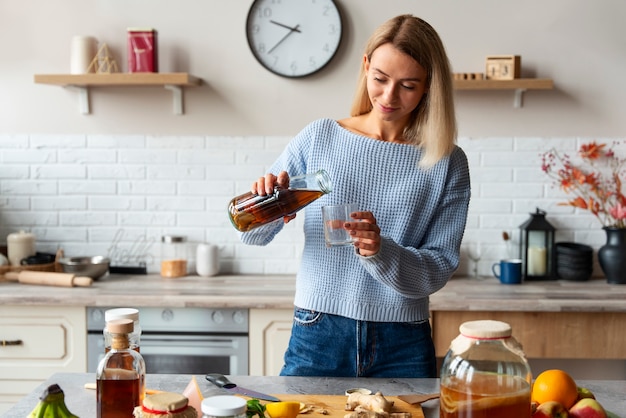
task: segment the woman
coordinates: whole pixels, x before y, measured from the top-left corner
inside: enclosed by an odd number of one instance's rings
[[[326,169],[333,183],[333,191],[305,208],[305,244],[296,283],[294,324],[281,375],[397,377],[435,377],[437,373],[434,349],[429,322],[429,295],[442,288],[458,266],[460,246],[466,222],[470,191],[469,173],[466,156],[456,145],[456,125],[453,105],[451,73],[443,44],[434,29],[426,22],[410,15],[400,15],[386,22],[375,31],[366,46],[351,117],[340,120],[323,119],[312,122],[291,141],[267,174],[252,185],[252,193],[271,194],[275,185],[287,187],[290,176]],[[354,221],[343,224],[354,239],[354,247],[325,247],[322,227],[321,206],[355,202],[361,210],[351,215]],[[244,244],[267,245],[294,215],[240,235]]]

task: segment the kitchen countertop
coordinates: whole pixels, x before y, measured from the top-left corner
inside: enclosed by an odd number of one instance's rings
[[[439,379],[389,379],[310,377],[271,377],[249,376],[229,376],[230,380],[243,387],[273,394],[318,394],[343,395],[346,389],[354,387],[364,387],[391,396],[415,393],[430,393],[439,391]],[[6,413],[3,417],[26,417],[38,402],[38,397],[45,388],[54,383],[58,384],[64,391],[66,404],[71,412],[82,418],[96,417],[96,395],[94,390],[84,389],[84,383],[95,382],[95,374],[83,373],[59,373],[53,375],[45,382],[21,400]],[[604,407],[622,418],[626,417],[626,400],[624,396],[626,392],[626,381],[579,381],[579,385],[589,388]],[[192,378],[191,375],[155,375],[146,376],[146,388],[182,393]],[[227,393],[206,381],[202,375],[195,377],[202,392],[205,397]],[[431,400],[422,405],[426,418],[435,418],[439,416],[439,400]]]
[[[175,279],[163,278],[157,274],[143,275],[110,275],[94,282],[92,286],[70,288],[21,284],[12,282],[0,282],[0,304],[7,305],[118,306],[124,305],[150,307],[262,308],[292,309],[295,286],[295,275],[222,275],[211,277],[189,276]],[[430,299],[431,311],[487,311],[582,312],[626,312],[626,285],[610,285],[605,280],[597,279],[584,282],[556,281],[527,282],[520,285],[502,285],[494,278],[454,278]]]

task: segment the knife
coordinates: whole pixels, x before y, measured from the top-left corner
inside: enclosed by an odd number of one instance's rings
[[[214,384],[219,387],[230,391],[236,393],[252,398],[256,398],[274,402],[279,402],[280,400],[274,396],[248,389],[238,386],[234,383],[228,380],[224,375],[212,373],[206,375],[206,380]]]

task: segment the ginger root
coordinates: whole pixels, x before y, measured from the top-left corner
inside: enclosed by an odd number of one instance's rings
[[[377,418],[367,412],[373,412],[380,415],[385,418],[388,417],[395,402],[386,399],[380,391],[372,395],[367,395],[355,392],[350,394],[348,397],[345,409],[357,412],[357,418]],[[365,415],[358,414],[360,412],[365,412]]]

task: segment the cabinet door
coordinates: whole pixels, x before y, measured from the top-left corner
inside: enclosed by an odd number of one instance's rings
[[[34,306],[0,306],[0,413],[7,410],[10,406],[56,372],[86,372],[86,316],[84,307]]]
[[[249,315],[250,320],[249,341],[250,342],[249,349],[250,353],[249,360],[249,374],[251,375],[278,376],[283,365],[283,357],[288,345],[293,321],[293,309],[251,309]]]

